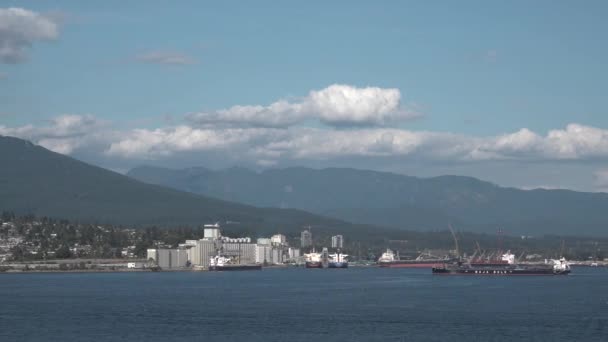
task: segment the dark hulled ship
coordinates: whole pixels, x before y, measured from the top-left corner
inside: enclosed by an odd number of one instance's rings
[[[515,263],[515,258],[513,254],[507,253],[501,259],[507,263],[479,264],[481,263],[467,263],[459,262],[432,268],[432,273],[439,275],[479,275],[502,276],[531,275],[566,275],[571,272],[569,263],[563,258],[556,260],[551,260],[551,263],[541,264],[519,264]]]

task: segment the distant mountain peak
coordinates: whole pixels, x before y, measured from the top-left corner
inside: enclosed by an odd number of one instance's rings
[[[497,225],[504,227],[506,231],[530,234],[562,233],[586,231],[590,234],[608,234],[604,228],[608,223],[608,218],[603,213],[608,210],[608,196],[598,196],[597,194],[558,190],[537,190],[529,191],[505,187],[469,176],[447,175],[428,178],[421,178],[387,172],[338,167],[321,169],[301,167],[267,169],[259,174],[241,168],[211,171],[203,177],[194,178],[182,176],[188,171],[178,169],[166,174],[146,175],[147,179],[134,176],[139,179],[201,194],[262,207],[281,207],[288,203],[292,207],[359,223],[386,225],[401,228],[428,230],[445,229],[446,221],[458,222],[465,229],[492,233]]]

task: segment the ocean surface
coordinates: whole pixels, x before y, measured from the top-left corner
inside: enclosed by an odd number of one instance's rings
[[[608,341],[608,268],[575,268],[570,276],[487,277],[467,276],[434,276],[427,270],[365,268],[344,269],[268,269],[261,271],[212,273],[208,272],[0,274],[0,341],[248,341],[301,341],[314,342],[354,341]]]

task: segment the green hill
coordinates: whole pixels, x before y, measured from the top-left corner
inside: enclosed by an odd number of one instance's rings
[[[259,234],[282,232],[296,234],[304,225],[311,225],[329,233],[349,231],[363,235],[383,229],[359,226],[293,209],[259,208],[243,204],[238,204],[141,182],[126,176],[58,154],[24,140],[0,136],[0,154],[2,161],[0,168],[0,210],[9,210],[19,214],[56,217],[89,222],[147,226],[151,225],[168,226],[188,225],[195,226],[211,222],[232,222],[231,229],[253,231]],[[385,230],[390,236],[391,230]]]

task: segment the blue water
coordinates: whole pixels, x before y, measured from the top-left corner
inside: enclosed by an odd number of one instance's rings
[[[0,341],[306,341],[608,341],[608,268],[576,268],[571,276],[508,277],[432,276],[429,270],[352,268],[343,270],[282,269],[245,272],[205,273],[185,272],[158,273],[0,274]]]

